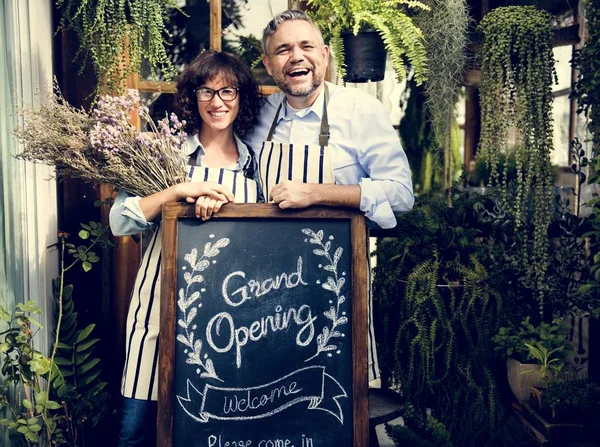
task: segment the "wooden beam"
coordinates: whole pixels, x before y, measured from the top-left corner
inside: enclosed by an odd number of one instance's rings
[[[221,0],[210,0],[210,50],[221,51],[222,49],[222,4]]]

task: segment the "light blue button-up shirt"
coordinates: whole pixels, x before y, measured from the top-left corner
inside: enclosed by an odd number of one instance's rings
[[[148,229],[153,228],[157,225],[159,220],[152,222],[148,222],[140,208],[139,203],[141,197],[132,195],[125,191],[121,190],[118,194],[116,199],[110,210],[109,219],[112,233],[116,236],[124,236],[139,233]],[[251,161],[251,157],[247,146],[235,135],[239,157],[236,164],[227,168],[232,171],[241,172]],[[188,135],[185,143],[182,149],[186,156],[190,156],[199,148],[195,164],[199,165],[202,157],[205,153],[202,145],[196,135]]]
[[[383,105],[375,98],[360,90],[341,87],[328,83],[330,96],[327,110],[330,129],[330,145],[336,185],[361,185],[360,210],[364,212],[366,217],[383,228],[392,228],[397,225],[394,214],[409,211],[414,203],[411,175],[406,155],[402,149],[399,137],[392,125],[388,114]],[[261,112],[258,125],[245,141],[259,160],[262,143],[266,139],[279,104],[283,101],[283,105],[273,137],[274,142],[318,145],[323,107],[324,89],[311,107],[300,110],[293,109],[288,104],[283,93],[277,93],[269,96]]]

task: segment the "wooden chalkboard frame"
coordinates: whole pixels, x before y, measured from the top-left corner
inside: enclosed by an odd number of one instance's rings
[[[364,447],[369,445],[368,385],[368,367],[367,363],[368,339],[367,233],[364,215],[356,210],[339,208],[313,207],[303,210],[282,210],[275,204],[231,204],[223,207],[213,219],[225,218],[254,219],[336,219],[349,221],[350,225],[352,260],[351,270],[352,288],[352,364],[353,428],[353,447]],[[174,384],[175,337],[176,331],[176,311],[178,220],[186,218],[195,218],[194,205],[173,202],[163,205],[162,220],[163,233],[161,285],[159,365],[157,436],[157,447],[171,447],[173,442]]]

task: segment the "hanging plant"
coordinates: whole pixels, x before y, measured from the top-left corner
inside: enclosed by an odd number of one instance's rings
[[[492,183],[503,186],[504,200],[508,202],[508,184],[505,172],[498,172],[501,154],[515,153],[517,173],[514,202],[511,207],[515,216],[515,230],[522,228],[527,217],[527,204],[533,201],[533,239],[531,251],[525,243],[522,254],[529,259],[528,276],[534,280],[538,289],[540,313],[543,309],[544,283],[548,260],[548,245],[547,230],[551,219],[553,178],[551,170],[550,153],[553,147],[552,134],[552,83],[556,81],[555,63],[552,49],[552,30],[553,16],[532,6],[498,7],[484,17],[478,28],[483,37],[481,85],[480,89],[482,126],[479,153],[490,165]],[[509,144],[509,130],[516,130],[518,135],[516,145]]]
[[[406,62],[408,61],[414,69],[416,83],[420,84],[425,80],[427,72],[427,57],[421,30],[415,25],[408,11],[409,7],[412,11],[430,9],[422,1],[412,0],[307,0],[308,12],[312,19],[322,32],[326,42],[330,42],[335,58],[338,74],[343,78],[346,73],[346,66],[344,60],[345,49],[342,33],[349,30],[356,36],[361,30],[370,29],[377,31],[381,36],[386,49],[390,57],[398,82],[406,77]]]
[[[82,52],[86,58],[90,56],[100,85],[104,83],[109,92],[122,93],[124,89],[123,81],[130,74],[140,72],[142,60],[147,60],[152,73],[159,71],[168,80],[175,72],[165,50],[169,35],[165,26],[170,8],[178,9],[176,0],[56,0],[57,7],[63,8],[60,29],[74,31],[78,37]]]
[[[422,11],[414,18],[415,22],[422,31],[424,36],[424,42],[428,57],[428,70],[427,80],[424,84],[426,98],[426,105],[431,118],[434,136],[438,147],[443,149],[435,154],[437,159],[444,160],[444,186],[447,190],[452,184],[452,126],[455,121],[454,110],[463,81],[466,62],[466,48],[469,41],[468,32],[471,21],[466,0],[427,0],[423,2],[431,9]]]

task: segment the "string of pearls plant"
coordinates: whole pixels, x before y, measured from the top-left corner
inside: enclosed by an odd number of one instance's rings
[[[512,208],[515,218],[515,231],[526,228],[527,216],[527,204],[533,202],[533,242],[531,251],[525,237],[523,245],[523,254],[529,261],[528,275],[535,283],[539,296],[540,312],[543,312],[545,277],[548,261],[548,242],[547,231],[551,219],[553,182],[551,170],[550,153],[553,147],[552,134],[552,84],[557,81],[552,48],[552,33],[553,15],[532,6],[513,6],[497,8],[484,17],[478,28],[483,36],[481,88],[481,121],[482,125],[479,155],[487,161],[491,168],[492,183],[502,186],[504,200],[508,201],[508,188],[516,187],[516,195]],[[500,154],[515,153],[517,172],[516,186],[509,185],[506,179],[506,170],[499,172]],[[515,131],[517,135],[515,144],[510,144],[510,131]]]
[[[175,72],[165,50],[169,36],[165,25],[170,7],[178,9],[176,0],[137,0],[133,1],[113,0],[56,0],[57,7],[63,8],[60,29],[74,31],[77,35],[81,49],[85,56],[91,58],[100,86],[104,83],[109,92],[122,93],[124,89],[123,80],[130,74],[140,72],[142,60],[147,59],[152,73],[159,70],[165,78],[170,78]]]

